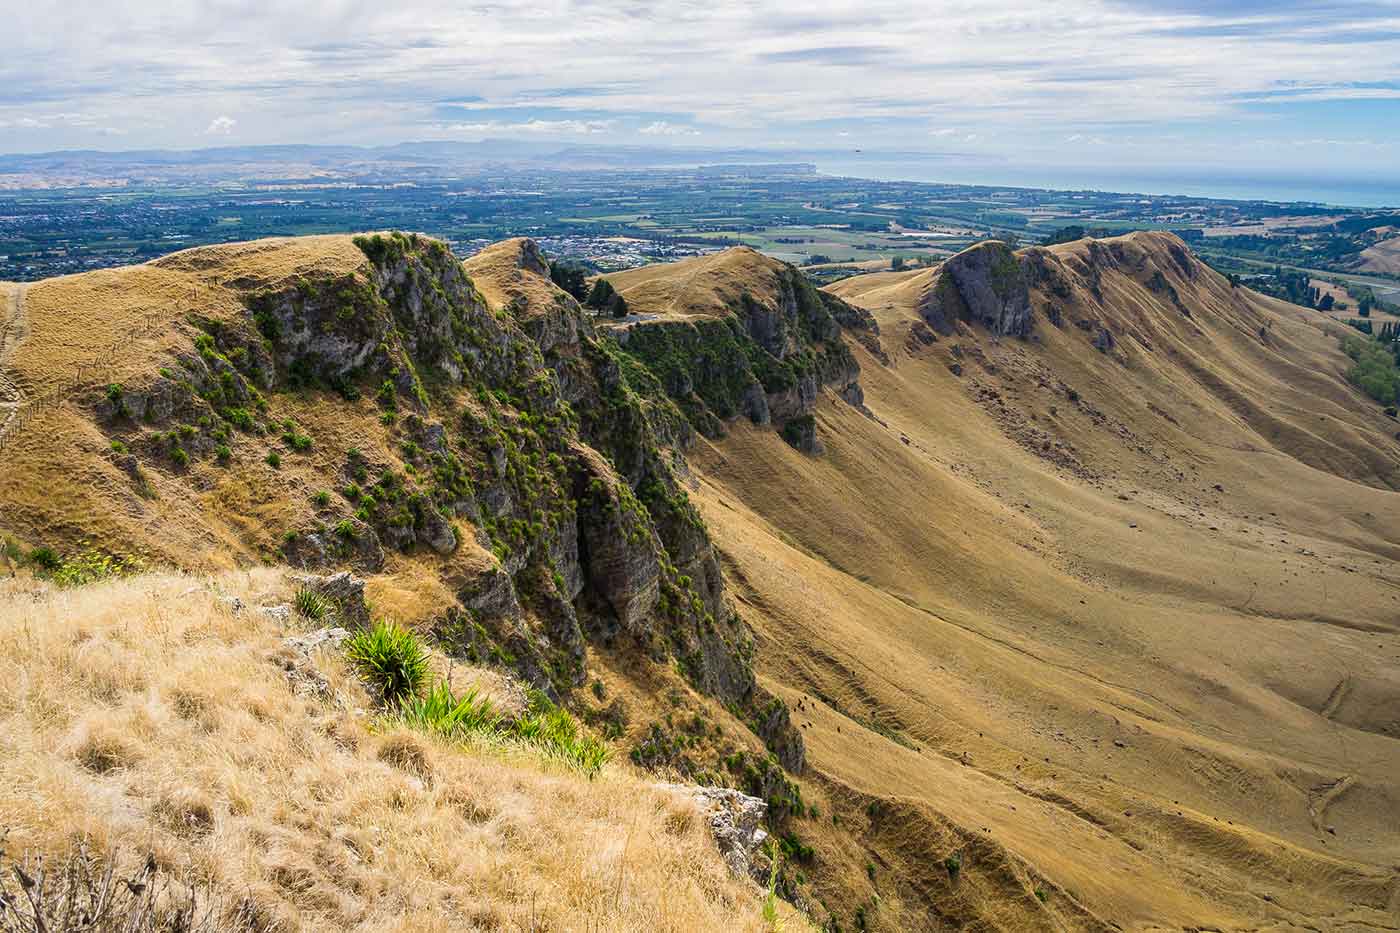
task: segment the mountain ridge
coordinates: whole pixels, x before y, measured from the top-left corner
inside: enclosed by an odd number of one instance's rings
[[[593,318],[550,282],[537,246],[517,238],[458,262],[439,243],[401,233],[264,242],[186,251],[144,266],[32,284],[25,295],[29,332],[4,364],[31,397],[104,350],[104,379],[33,418],[0,453],[1,531],[66,549],[136,540],[152,562],[212,568],[262,560],[360,568],[376,608],[436,633],[446,650],[514,670],[601,717],[608,708],[577,687],[596,676],[633,711],[622,732],[643,764],[741,785],[773,802],[794,856],[778,887],[818,922],[864,919],[893,928],[1149,929],[1172,925],[1379,924],[1400,896],[1392,865],[1400,704],[1392,571],[1397,447],[1391,422],[1344,380],[1346,362],[1324,317],[1233,287],[1165,233],[1018,251],[985,243],[932,269],[858,276],[817,291],[794,269],[747,250],[609,276],[633,313],[625,320]],[[690,737],[672,723],[693,714],[723,729]]]

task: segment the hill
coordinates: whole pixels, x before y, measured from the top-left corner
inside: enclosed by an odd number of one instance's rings
[[[1164,233],[1021,250],[981,243],[933,268],[858,276],[817,291],[795,269],[745,249],[607,276],[633,313],[596,321],[553,285],[533,243],[507,240],[461,263],[431,239],[384,234],[261,242],[188,251],[142,266],[34,283],[19,290],[1,351],[15,413],[0,439],[0,530],[78,565],[92,549],[210,573],[262,563],[361,573],[375,611],[421,630],[447,658],[504,669],[573,709],[637,765],[765,797],[783,865],[776,887],[818,925],[848,929],[1378,929],[1399,910],[1400,639],[1395,625],[1396,426],[1344,380],[1347,363],[1324,316],[1233,287]]]

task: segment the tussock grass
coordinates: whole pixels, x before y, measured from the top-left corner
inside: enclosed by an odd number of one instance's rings
[[[276,662],[285,633],[261,613],[234,612],[218,595],[238,596],[246,606],[291,600],[292,593],[270,569],[208,581],[172,574],[145,574],[69,589],[23,576],[0,581],[0,827],[9,829],[6,850],[18,858],[66,859],[83,843],[90,852],[119,852],[138,867],[148,854],[163,877],[227,895],[220,927],[296,930],[762,930],[762,892],[730,876],[692,805],[659,791],[623,764],[605,766],[591,783],[512,744],[478,746],[415,727],[375,728],[374,703],[340,652],[324,651],[314,659],[330,690],[307,696]]]
[[[315,590],[308,587],[302,587],[296,592],[293,603],[298,614],[302,617],[316,623],[325,623],[334,618],[335,608],[331,601]]]
[[[357,632],[346,642],[345,653],[350,662],[366,680],[375,686],[384,702],[389,705],[397,705],[418,696],[422,693],[430,672],[430,659],[427,651],[413,633],[391,622],[380,620],[367,629]]]

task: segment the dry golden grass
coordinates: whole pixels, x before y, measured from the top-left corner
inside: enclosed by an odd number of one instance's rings
[[[830,289],[876,314],[890,366],[855,345],[871,419],[830,397],[817,406],[823,457],[802,456],[766,430],[735,422],[727,439],[692,451],[700,505],[747,619],[758,630],[760,675],[793,706],[808,747],[809,776],[889,865],[881,874],[880,929],[919,928],[923,906],[1004,929],[1386,929],[1400,910],[1395,854],[1400,850],[1400,579],[1395,572],[1400,452],[1394,423],[1344,381],[1345,361],[1323,316],[1237,289],[1202,268],[1193,280],[1176,273],[1163,236],[1123,238],[1121,267],[1103,269],[1101,294],[1036,295],[1036,340],[996,340],[971,329],[928,345],[909,338],[926,272],[882,273],[840,281]],[[1099,353],[1075,320],[1103,320],[1119,337],[1113,354]],[[901,818],[867,827],[859,810],[868,799],[886,801]],[[1192,316],[1146,284],[1162,268]],[[958,849],[969,853],[956,886],[936,863]],[[835,831],[809,839],[829,866],[842,846]],[[1084,467],[1076,474],[1043,450],[1047,440]],[[1088,261],[1084,243],[1054,248],[1065,261]],[[1050,304],[1062,309],[1064,328],[1046,323]]]
[[[631,312],[666,318],[712,317],[730,314],[745,294],[760,302],[771,302],[776,291],[777,273],[782,265],[748,247],[734,247],[714,254],[608,274],[606,278],[625,299]]]
[[[62,591],[14,577],[0,585],[0,827],[9,828],[8,851],[63,853],[85,838],[93,850],[155,856],[161,869],[210,886],[232,907],[245,906],[270,927],[292,930],[761,930],[761,893],[728,875],[698,814],[618,765],[590,783],[519,753],[486,748],[464,751],[403,730],[377,735],[365,713],[368,698],[332,652],[314,660],[331,685],[328,697],[297,689],[279,664],[281,632],[254,609],[234,614],[218,596],[235,595],[251,607],[287,594],[273,571],[209,578],[161,574]]]
[[[463,262],[463,267],[492,307],[504,308],[513,304],[517,318],[527,315],[546,313],[559,310],[562,292],[536,270],[525,269],[526,251],[533,245],[525,238],[515,238],[489,245]]]
[[[1360,268],[1364,271],[1394,274],[1400,273],[1400,236],[1382,240],[1362,251],[1361,255],[1363,260]]]
[[[860,905],[874,929],[926,929],[934,920],[1000,929],[1385,929],[1400,910],[1400,662],[1397,425],[1346,383],[1333,320],[1179,268],[1165,236],[1122,237],[1096,288],[1037,294],[1034,340],[996,340],[971,329],[926,345],[913,332],[928,270],[853,277],[830,289],[877,316],[889,366],[855,345],[871,418],[828,396],[817,405],[823,457],[799,455],[769,429],[736,423],[725,440],[689,451],[697,502],[714,536],[742,614],[757,632],[760,681],[790,702],[809,749],[802,792],[823,814],[796,827],[816,853],[802,897],[827,902],[848,930]],[[158,851],[310,926],[459,923],[487,903],[502,926],[529,925],[531,898],[561,928],[667,925],[638,905],[645,890],[687,899],[715,877],[707,860],[694,881],[663,860],[611,911],[607,881],[644,789],[620,770],[593,787],[519,759],[462,756],[413,736],[372,736],[357,718],[291,692],[267,658],[278,638],[246,618],[227,619],[188,583],[157,579],[81,592],[5,597],[0,658],[6,755],[0,766],[0,812],[24,816],[13,838],[49,848],[67,844],[74,830]],[[236,450],[233,469],[193,463],[188,476],[150,469],[160,499],[139,500],[106,454],[106,439],[76,403],[29,422],[0,456],[5,529],[32,544],[135,540],[160,560],[213,569],[269,553],[281,530],[314,521],[310,498],[347,449],[390,451],[371,403],[286,396],[274,402],[316,438],[316,449],[274,471]],[[28,338],[14,349],[13,372],[32,391],[160,311],[165,323],[110,354],[114,371],[138,373],[193,339],[179,306],[194,286],[202,314],[242,313],[229,283],[361,262],[345,237],[201,250],[154,264],[31,285]],[[610,277],[635,311],[680,315],[721,313],[746,290],[762,301],[770,266],[742,250]],[[488,555],[468,544],[449,558],[394,556],[368,586],[378,611],[413,625],[439,612]],[[611,698],[625,694],[634,728],[665,717],[669,683],[633,671],[628,657],[598,649],[589,660]],[[668,914],[675,928],[741,928],[759,915],[721,885],[711,913]],[[154,647],[121,622],[143,586],[157,597]],[[316,859],[347,850],[333,831],[350,824],[374,859],[326,869]],[[509,301],[509,250],[483,258],[480,280]],[[1111,354],[1096,352],[1079,319],[1108,325],[1118,339]],[[513,836],[511,815],[562,840],[544,855],[533,829]],[[1053,248],[1060,263],[1089,266],[1084,242]],[[538,801],[553,793],[580,814],[572,824]],[[222,584],[250,595],[275,583],[262,576]],[[341,698],[359,695],[334,664],[325,665]],[[664,842],[665,822],[647,804],[639,818]],[[570,920],[580,890],[602,898]],[[594,838],[612,841],[590,862],[581,854]],[[941,863],[956,852],[964,858],[955,882]],[[1152,280],[1164,273],[1182,305]],[[104,624],[73,622],[76,606]]]

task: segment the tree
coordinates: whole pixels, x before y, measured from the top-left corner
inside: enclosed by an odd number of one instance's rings
[[[896,256],[891,259],[890,267],[892,271],[902,271],[906,265],[906,259],[902,256]]]
[[[588,293],[586,278],[588,270],[577,264],[551,260],[549,264],[550,279],[559,287],[567,292],[577,300],[583,302]]]
[[[1046,246],[1072,242],[1084,238],[1087,234],[1085,228],[1081,225],[1069,225],[1058,229],[1047,236],[1043,242]]]
[[[610,313],[615,318],[621,318],[626,316],[628,312],[626,302],[622,297],[605,278],[599,277],[595,282],[584,303],[589,308]]]
[[[1318,310],[1326,312],[1333,310],[1335,300],[1332,294],[1329,293],[1322,296],[1316,306]]]

